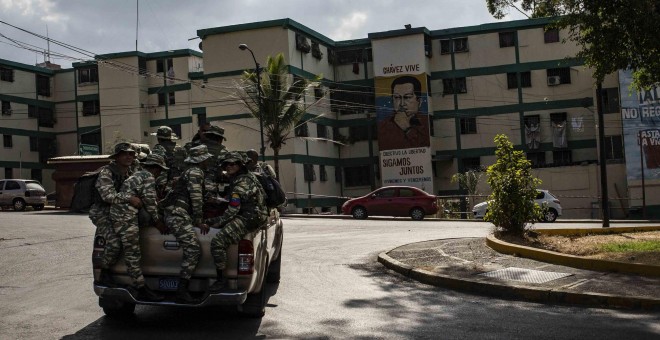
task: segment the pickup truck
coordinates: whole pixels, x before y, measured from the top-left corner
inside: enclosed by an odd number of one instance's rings
[[[112,276],[118,287],[114,289],[94,283],[94,292],[99,296],[99,305],[108,317],[121,317],[130,315],[134,312],[136,304],[149,305],[196,307],[215,306],[236,306],[239,313],[251,317],[261,317],[265,314],[266,297],[266,283],[276,283],[280,281],[281,253],[283,238],[283,226],[277,210],[272,208],[268,222],[259,229],[246,235],[239,243],[231,246],[228,251],[228,265],[223,275],[228,278],[228,287],[220,293],[207,295],[206,290],[215,281],[216,273],[213,258],[210,252],[210,242],[219,229],[212,228],[206,236],[195,229],[203,251],[198,265],[192,276],[189,287],[191,294],[199,300],[197,304],[177,304],[174,298],[178,285],[178,280],[182,255],[182,250],[173,235],[162,235],[155,227],[140,227],[140,236],[143,276],[148,287],[166,296],[163,302],[139,301],[125,288],[132,284],[122,257],[111,270]],[[97,236],[94,241],[92,260],[95,283],[99,279],[101,257],[105,240],[103,236]]]

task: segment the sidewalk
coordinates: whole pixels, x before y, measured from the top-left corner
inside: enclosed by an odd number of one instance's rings
[[[378,260],[387,267],[399,273],[426,284],[502,298],[508,298],[545,303],[572,304],[595,307],[660,310],[660,277],[593,271],[552,264],[500,253],[487,246],[485,238],[463,238],[457,239],[434,240],[404,245],[379,255]]]

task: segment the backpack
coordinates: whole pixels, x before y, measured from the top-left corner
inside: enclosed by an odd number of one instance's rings
[[[113,178],[119,176],[117,170],[110,164],[101,167],[91,172],[88,172],[84,174],[78,179],[74,185],[74,192],[70,206],[70,211],[81,213],[87,213],[94,203],[102,202],[102,199],[95,185],[98,178],[99,174],[105,167],[109,167],[113,174]],[[120,182],[115,180],[116,191],[120,189],[116,186],[121,186]]]
[[[262,173],[258,173],[252,172],[258,180],[262,187],[265,193],[265,202],[266,206],[270,209],[280,207],[286,205],[287,199],[286,194],[282,188],[280,184],[275,178]]]
[[[95,186],[99,174],[103,167],[102,167],[94,171],[85,173],[78,179],[74,185],[74,192],[70,207],[70,211],[81,213],[87,213],[91,207],[95,202],[101,201],[101,198]]]

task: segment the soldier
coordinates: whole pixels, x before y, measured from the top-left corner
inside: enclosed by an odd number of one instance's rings
[[[273,168],[267,163],[258,161],[259,154],[256,150],[252,149],[246,151],[247,158],[248,156],[248,161],[247,166],[248,170],[253,172],[265,174],[266,175],[275,178],[277,177],[275,172]]]
[[[185,162],[188,166],[174,185],[173,189],[163,201],[165,216],[165,222],[183,248],[183,256],[179,284],[177,292],[177,301],[185,303],[193,303],[197,301],[188,292],[189,281],[201,255],[201,248],[193,227],[203,230],[208,229],[203,220],[204,172],[207,163],[212,157],[205,145],[200,145],[190,149]]]
[[[228,208],[222,216],[217,217],[206,220],[206,226],[201,232],[206,235],[210,227],[222,229],[214,237],[211,242],[211,252],[214,258],[217,272],[217,279],[209,289],[209,293],[217,293],[225,287],[227,282],[223,272],[226,267],[227,256],[226,252],[229,246],[241,240],[247,233],[256,230],[266,222],[268,214],[264,198],[265,194],[255,175],[248,171],[245,165],[245,161],[239,152],[230,152],[223,159],[221,163],[221,169],[225,171],[230,179],[230,191]]]
[[[217,126],[211,126],[203,135],[205,139],[202,143],[207,146],[209,151],[213,156],[213,161],[208,166],[208,168],[205,172],[205,185],[208,196],[213,197],[219,196],[219,192],[222,191],[219,187],[223,181],[218,171],[218,162],[223,159],[227,151],[226,146],[222,144],[225,139],[224,134],[224,129]]]
[[[206,140],[204,134],[206,131],[210,130],[212,125],[208,122],[204,122],[199,125],[198,132],[193,136],[191,141],[185,144],[184,147],[185,151],[188,152],[190,148],[203,144],[204,144],[205,140]]]
[[[140,265],[141,257],[139,238],[138,209],[127,203],[117,203],[110,206],[110,218],[113,224],[113,230],[119,236],[124,252],[124,258],[128,273],[134,285],[128,288],[136,298],[154,301],[162,301],[164,297],[146,286]],[[168,170],[163,157],[157,154],[149,154],[141,164],[142,170],[138,171],[125,180],[118,195],[137,196],[142,200],[143,207],[148,213],[152,222],[163,234],[167,230],[158,211],[155,178],[164,170]],[[102,263],[106,266],[111,266],[119,259],[118,258],[103,260],[111,260],[111,263]]]
[[[170,127],[166,126],[160,126],[155,134],[157,136],[158,142],[153,149],[153,153],[157,153],[163,157],[169,170],[161,173],[156,180],[157,188],[159,192],[159,197],[163,197],[165,192],[171,189],[172,181],[180,176],[184,169],[184,161],[186,157],[186,152],[184,148],[176,144],[177,137]]]
[[[121,244],[118,236],[115,234],[110,217],[110,208],[112,204],[127,203],[136,208],[140,208],[142,203],[139,197],[128,195],[120,195],[119,191],[123,182],[132,174],[131,167],[135,160],[136,152],[132,145],[126,142],[115,145],[113,154],[108,157],[114,160],[109,164],[103,167],[99,173],[95,186],[100,196],[100,200],[93,203],[89,212],[89,218],[96,227],[95,238],[104,237],[105,241],[104,253],[102,259],[102,265],[99,282],[96,283],[112,287],[116,285],[110,276],[108,264],[121,253]]]

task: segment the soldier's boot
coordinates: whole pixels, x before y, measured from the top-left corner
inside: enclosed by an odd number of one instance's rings
[[[100,274],[99,279],[96,283],[96,284],[105,286],[110,288],[114,288],[118,286],[112,277],[109,271],[109,269],[103,269],[102,267]]]
[[[181,278],[179,282],[178,288],[176,294],[176,302],[181,303],[190,304],[194,304],[198,302],[198,301],[191,296],[188,289],[189,284],[189,280]]]
[[[217,293],[223,290],[227,285],[227,280],[223,275],[223,270],[217,270],[217,278],[215,282],[209,287],[208,292],[210,294]]]
[[[159,302],[164,300],[164,296],[155,291],[150,289],[150,288],[145,285],[146,286],[139,287],[137,290],[137,295],[139,299],[144,300],[150,301]]]

